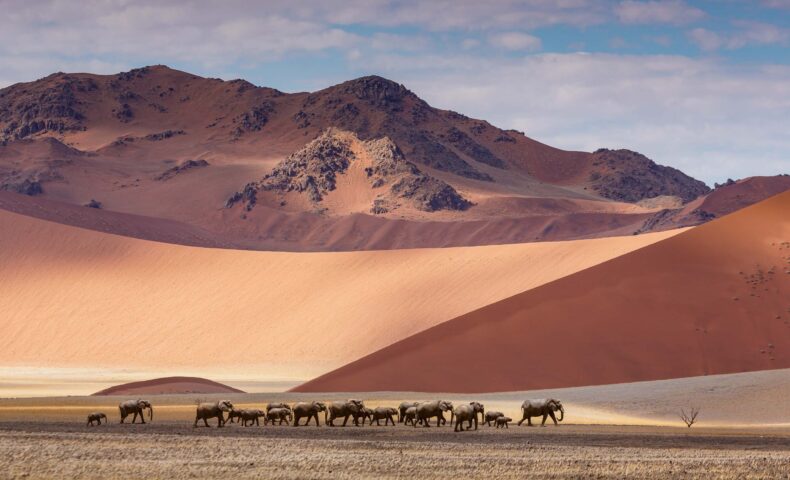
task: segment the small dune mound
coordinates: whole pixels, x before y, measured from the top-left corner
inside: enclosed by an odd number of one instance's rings
[[[246,393],[241,390],[216,382],[207,379],[196,377],[165,377],[155,379],[128,383],[114,386],[100,391],[93,394],[93,396],[131,395],[187,394],[197,393],[202,394],[225,393]]]

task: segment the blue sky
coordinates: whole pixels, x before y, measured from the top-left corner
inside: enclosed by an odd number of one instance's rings
[[[521,129],[533,138],[565,149],[631,148],[711,183],[750,175],[790,173],[790,0],[650,1],[566,0],[437,1],[329,0],[319,2],[288,0],[214,2],[177,0],[166,2],[117,0],[57,1],[0,1],[5,20],[0,36],[0,86],[31,80],[56,71],[89,71],[104,74],[157,63],[212,77],[239,78],[286,91],[316,90],[360,75],[379,74],[405,84],[431,104],[488,120],[499,127]]]

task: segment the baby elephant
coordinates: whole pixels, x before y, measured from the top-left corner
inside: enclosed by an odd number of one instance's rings
[[[485,413],[484,422],[486,425],[490,427],[492,425],[491,422],[495,422],[498,417],[504,416],[505,415],[501,412],[495,411],[490,411]]]
[[[98,426],[102,424],[102,419],[104,419],[104,423],[107,424],[107,418],[105,414],[100,412],[90,413],[87,417],[87,426],[93,426],[94,422],[98,422]]]
[[[509,428],[507,424],[513,420],[509,417],[502,415],[504,416],[500,416],[495,419],[496,427],[497,428]]]
[[[257,409],[245,409],[240,411],[240,416],[243,427],[254,425],[253,424],[260,427],[259,418],[264,418],[264,425],[268,422],[266,421],[267,417],[266,414],[263,410]]]
[[[282,425],[284,423],[289,424],[292,417],[291,409],[281,408],[273,408],[268,411],[266,418],[265,416],[264,423],[267,424],[270,420],[273,426],[275,421],[279,419],[279,425]]]
[[[242,418],[242,410],[237,410],[236,408],[232,408],[230,412],[228,412],[228,417],[226,421],[228,423],[234,423],[237,418],[240,422]]]

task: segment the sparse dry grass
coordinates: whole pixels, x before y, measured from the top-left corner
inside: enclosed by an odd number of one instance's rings
[[[787,430],[765,431],[689,430],[682,428],[596,426],[524,427],[505,430],[483,427],[476,432],[453,433],[449,427],[427,429],[404,427],[264,427],[192,428],[183,422],[165,421],[143,426],[116,425],[89,428],[71,423],[0,423],[0,472],[7,478],[116,478],[133,479],[166,478],[170,479],[203,478],[505,478],[673,478],[790,478],[790,434]]]

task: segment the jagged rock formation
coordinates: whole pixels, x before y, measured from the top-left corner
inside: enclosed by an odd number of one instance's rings
[[[593,153],[592,171],[590,178],[593,190],[603,197],[615,200],[633,203],[645,199],[664,195],[669,196],[676,196],[687,202],[711,191],[705,184],[686,175],[677,169],[659,165],[643,155],[629,150],[618,150],[600,149]]]
[[[402,152],[393,141],[386,137],[378,140],[370,140],[364,143],[366,149],[372,160],[372,166],[366,168],[366,173],[372,181],[372,188],[378,188],[391,183],[390,192],[393,197],[406,200],[419,210],[430,212],[441,210],[465,210],[473,204],[465,199],[452,187],[447,183],[425,174],[414,164],[406,160]],[[370,211],[375,214],[384,213],[392,209],[384,198],[378,198]]]
[[[389,190],[374,200],[370,211],[375,214],[383,214],[398,208],[398,200],[402,200],[420,210],[430,212],[440,210],[464,210],[472,204],[458,194],[456,190],[448,184],[424,173],[414,164],[407,161],[397,145],[388,138],[383,138],[361,142],[352,134],[329,129],[298,151],[292,154],[277,166],[260,181],[248,184],[240,191],[233,194],[226,202],[227,209],[242,201],[249,212],[256,204],[258,192],[262,190],[285,194],[292,192],[303,193],[314,203],[320,203],[327,194],[336,189],[337,177],[346,173],[351,163],[358,160],[352,144],[358,144],[367,154],[371,165],[364,169],[373,190],[390,184]]]
[[[166,181],[179,174],[195,169],[209,166],[209,162],[203,159],[196,160],[188,160],[174,167],[169,168],[159,175],[155,177],[155,180],[162,181]]]

